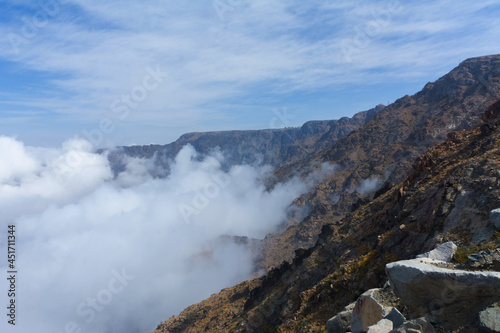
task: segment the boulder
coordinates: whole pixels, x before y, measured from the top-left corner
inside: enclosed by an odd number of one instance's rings
[[[480,312],[479,315],[479,322],[481,329],[482,329],[486,332],[500,332],[500,308],[498,307],[492,307],[487,309]]]
[[[500,231],[500,208],[499,208],[492,210],[490,213],[490,220],[498,231]]]
[[[328,333],[343,333],[349,331],[351,324],[352,312],[355,306],[356,302],[353,302],[345,307],[343,310],[333,317],[328,320],[326,326]]]
[[[402,315],[398,309],[394,307],[389,313],[389,314],[384,317],[384,319],[388,319],[389,320],[393,323],[393,327],[396,328],[400,327],[406,320],[406,318]]]
[[[368,333],[389,333],[393,328],[393,322],[387,319],[383,319],[374,325],[368,327],[367,332]]]
[[[392,330],[390,333],[435,333],[435,329],[425,317],[422,317],[405,323],[398,328]]]
[[[358,299],[352,313],[351,326],[352,333],[362,332],[366,332],[369,326],[376,324],[391,312],[392,308],[390,302],[384,301],[384,296],[386,293],[381,289],[370,289],[361,295]]]
[[[480,302],[482,297],[500,297],[500,272],[467,271],[443,268],[421,262],[415,259],[395,262],[386,265],[386,271],[392,286],[394,292],[410,310],[418,314],[423,315],[430,312],[451,304],[465,300],[470,300],[470,302]]]
[[[441,261],[450,262],[452,259],[457,247],[453,242],[447,242],[440,245],[433,250],[419,255],[418,254],[417,258],[427,258]]]
[[[328,333],[343,333],[348,331],[351,325],[352,311],[342,311],[327,321],[326,328]]]

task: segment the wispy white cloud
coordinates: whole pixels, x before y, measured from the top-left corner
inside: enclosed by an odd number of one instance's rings
[[[220,17],[210,1],[182,4],[172,1],[151,1],[143,3],[128,1],[70,1],[59,10],[25,47],[20,46],[20,52],[13,54],[9,41],[5,38],[1,44],[0,57],[15,62],[22,68],[50,73],[53,77],[47,81],[57,104],[50,111],[70,113],[77,119],[99,119],[108,112],[114,99],[128,92],[142,80],[147,66],[158,66],[170,76],[131,115],[125,122],[144,123],[161,120],[174,122],[182,128],[208,122],[214,115],[223,117],[229,112],[221,107],[230,99],[258,97],[263,92],[286,104],[282,94],[370,83],[384,84],[393,80],[420,80],[441,74],[466,57],[496,52],[495,40],[500,37],[500,27],[489,16],[500,9],[494,1],[475,2],[461,1],[426,1],[415,3],[388,0],[372,2],[365,1],[355,4],[349,1],[341,1],[334,4],[321,1],[306,3],[290,1],[243,1]],[[0,26],[0,36],[21,30],[22,22],[20,18]],[[28,97],[28,103],[40,101],[41,96]],[[71,98],[65,99],[57,98],[56,91]],[[348,58],[342,43],[348,43]]]

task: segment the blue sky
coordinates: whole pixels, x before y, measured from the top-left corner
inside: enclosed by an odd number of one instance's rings
[[[498,1],[427,1],[411,2],[394,0],[378,1],[318,1],[209,0],[185,1],[154,0],[146,1],[49,0],[31,1],[19,0],[0,2],[0,135],[13,136],[29,145],[58,146],[69,137],[87,137],[95,147],[172,142],[185,132],[238,129],[255,129],[302,125],[306,120],[340,118],[418,91],[428,82],[436,80],[468,57],[500,53],[500,5]]]

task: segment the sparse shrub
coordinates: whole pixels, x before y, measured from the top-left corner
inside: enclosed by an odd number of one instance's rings
[[[462,263],[463,263],[470,259],[468,259],[468,255],[471,254],[476,253],[476,251],[474,249],[470,248],[458,247],[453,257],[453,258],[456,262],[461,264]]]
[[[195,321],[196,317],[197,317],[195,312],[190,312],[186,314],[185,319],[186,321],[190,323]]]

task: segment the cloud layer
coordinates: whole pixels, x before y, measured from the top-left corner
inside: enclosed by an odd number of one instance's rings
[[[106,157],[92,153],[90,143],[83,141],[68,141],[59,149],[33,148],[9,137],[0,137],[0,154],[13,164],[2,163],[0,171],[0,207],[3,216],[0,234],[0,247],[5,248],[7,225],[15,224],[17,229],[18,313],[16,332],[62,332],[80,329],[84,332],[146,332],[192,303],[199,301],[224,288],[251,277],[253,272],[252,254],[248,248],[221,236],[244,236],[260,238],[273,231],[286,219],[288,208],[293,199],[306,190],[306,185],[296,180],[280,185],[268,193],[262,183],[270,169],[263,167],[235,166],[226,172],[221,170],[222,155],[198,156],[191,146],[184,147],[172,163],[170,176],[162,179],[149,177],[154,164],[146,160],[130,159],[124,172],[114,178]],[[15,332],[3,320],[0,324],[3,332]],[[8,289],[5,280],[0,285],[3,291]],[[3,305],[9,300],[3,295]],[[0,270],[7,271],[3,262]]]

